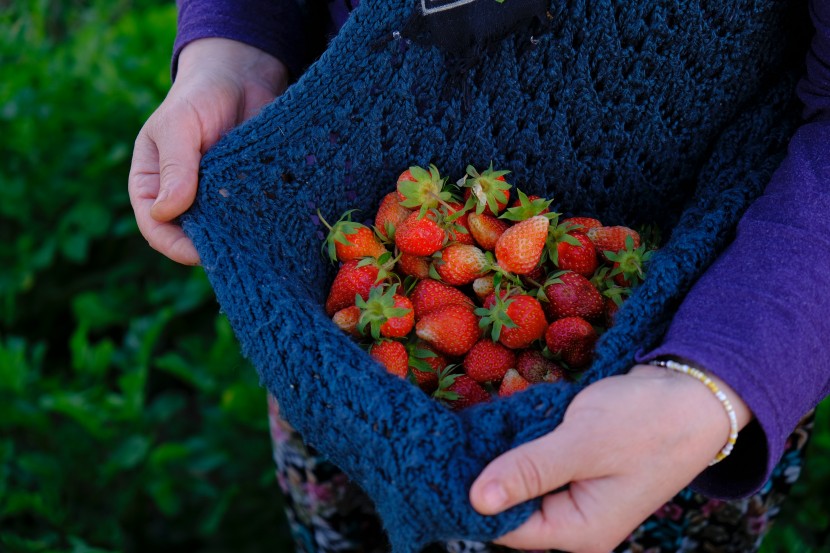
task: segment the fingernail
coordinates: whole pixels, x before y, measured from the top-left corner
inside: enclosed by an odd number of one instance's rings
[[[498,482],[489,482],[482,491],[484,504],[490,509],[495,510],[500,509],[507,501],[507,495],[503,486]]]
[[[164,188],[162,188],[159,193],[153,205],[157,205],[161,203],[168,197],[169,193],[168,189]]]

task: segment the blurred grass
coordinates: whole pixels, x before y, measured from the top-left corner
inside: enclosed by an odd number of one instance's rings
[[[176,266],[151,250],[137,232],[125,189],[133,140],[170,85],[169,58],[175,31],[175,5],[157,0],[20,0],[0,4],[0,309],[0,552],[54,552],[165,551],[248,552],[290,550],[270,453],[265,398],[254,373],[239,356],[238,347],[201,270]]]
[[[201,270],[176,266],[151,250],[137,232],[125,189],[133,140],[143,122],[162,99],[170,83],[168,65],[175,27],[175,7],[162,0],[13,0],[0,6],[0,239],[0,552],[81,553],[167,551],[234,552],[287,551],[291,550],[270,458],[265,399],[252,369],[241,358],[227,321],[221,316]],[[830,407],[820,411],[811,455],[804,476],[765,545],[765,552],[830,551],[828,514],[830,510]]]

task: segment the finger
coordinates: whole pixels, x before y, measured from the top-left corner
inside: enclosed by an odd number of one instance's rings
[[[470,491],[470,500],[473,507],[480,513],[486,515],[495,514],[513,506],[557,489],[571,481],[582,472],[584,467],[580,467],[586,460],[582,458],[583,446],[577,431],[564,422],[554,432],[510,450],[493,460],[482,472],[472,485]]]
[[[154,143],[143,129],[135,144],[128,184],[129,196],[140,232],[153,248],[176,262],[189,265],[199,264],[199,257],[192,243],[176,224],[156,221],[151,215],[151,210],[159,191],[158,154]]]
[[[148,135],[155,144],[157,150],[159,178],[159,191],[150,211],[151,216],[158,221],[167,222],[184,213],[192,204],[195,198],[198,184],[198,169],[202,154],[203,134],[198,115],[187,102],[182,102],[166,112],[165,116],[155,120],[148,130]]]
[[[583,553],[608,553],[624,540],[636,527],[669,498],[653,498],[642,493],[643,486],[635,486],[633,481],[614,476],[575,483],[568,489],[545,497],[540,510],[533,514],[522,526],[496,540],[497,544],[519,549],[551,548]]]

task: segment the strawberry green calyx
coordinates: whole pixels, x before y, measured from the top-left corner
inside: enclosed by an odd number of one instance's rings
[[[647,250],[644,243],[635,249],[632,237],[628,236],[625,241],[625,249],[618,252],[605,251],[604,254],[610,261],[614,262],[614,267],[611,271],[608,276],[613,278],[622,279],[628,286],[635,286],[644,280],[645,273],[645,268],[650,260],[654,250]]]
[[[463,374],[459,369],[460,365],[456,364],[448,364],[445,368],[438,371],[438,388],[433,392],[432,397],[439,400],[452,401],[458,400],[460,397],[458,393],[449,389],[455,382],[457,378]]]
[[[467,177],[464,182],[463,186],[471,190],[470,197],[465,207],[471,208],[475,205],[475,212],[481,215],[484,211],[487,206],[493,214],[497,215],[503,205],[507,204],[509,197],[509,191],[512,186],[504,180],[504,176],[510,173],[506,170],[494,170],[492,161],[490,167],[484,171],[480,173],[471,165],[466,168]]]
[[[520,202],[518,206],[508,208],[499,218],[516,222],[526,220],[538,215],[545,215],[552,220],[559,215],[549,212],[549,208],[553,200],[547,200],[543,198],[536,198],[531,200],[525,193],[517,189],[518,198]]]
[[[402,199],[399,205],[412,209],[420,209],[420,217],[424,216],[429,209],[435,208],[444,203],[452,200],[452,195],[448,190],[444,190],[445,179],[441,177],[437,168],[431,164],[428,170],[417,166],[413,166],[399,178],[397,185],[398,194]]]
[[[407,308],[396,307],[396,295],[398,284],[396,283],[389,287],[373,287],[370,291],[368,299],[364,300],[360,296],[356,297],[355,305],[362,311],[357,327],[360,333],[365,335],[367,325],[372,337],[377,341],[381,336],[381,327],[391,319],[404,317],[413,311]]]
[[[498,342],[503,328],[514,328],[518,327],[506,311],[513,300],[509,296],[512,290],[508,287],[503,293],[501,290],[501,275],[497,274],[494,278],[494,283],[493,304],[489,307],[482,307],[475,309],[474,313],[480,317],[479,326],[489,335],[493,342]]]
[[[377,258],[367,257],[360,259],[357,264],[357,268],[368,266],[374,266],[379,270],[375,281],[376,284],[392,279],[399,279],[398,275],[392,271],[400,256],[396,257],[392,256],[391,252],[386,252]]]
[[[610,299],[619,307],[621,306],[627,297],[631,295],[632,291],[631,288],[613,285],[609,285],[606,289],[602,291],[602,295]]]
[[[578,247],[582,245],[580,241],[570,233],[578,226],[568,222],[558,223],[559,214],[557,213],[552,217],[548,235],[546,252],[548,257],[555,266],[559,267],[559,255],[558,248],[560,243],[566,243]]]

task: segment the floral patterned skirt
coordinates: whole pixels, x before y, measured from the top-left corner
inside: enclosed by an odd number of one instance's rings
[[[286,513],[298,553],[387,553],[389,546],[380,522],[368,497],[335,466],[302,441],[297,432],[280,417],[277,402],[269,396],[269,420],[278,482],[285,495]],[[727,502],[708,498],[686,489],[652,515],[614,550],[619,553],[659,553],[696,551],[726,553],[747,553],[757,551],[770,524],[777,515],[781,504],[800,475],[805,447],[812,429],[812,412],[800,424],[788,441],[784,455],[768,482],[757,494],[741,500]],[[457,540],[429,548],[423,553],[505,553],[513,550],[497,545]]]

